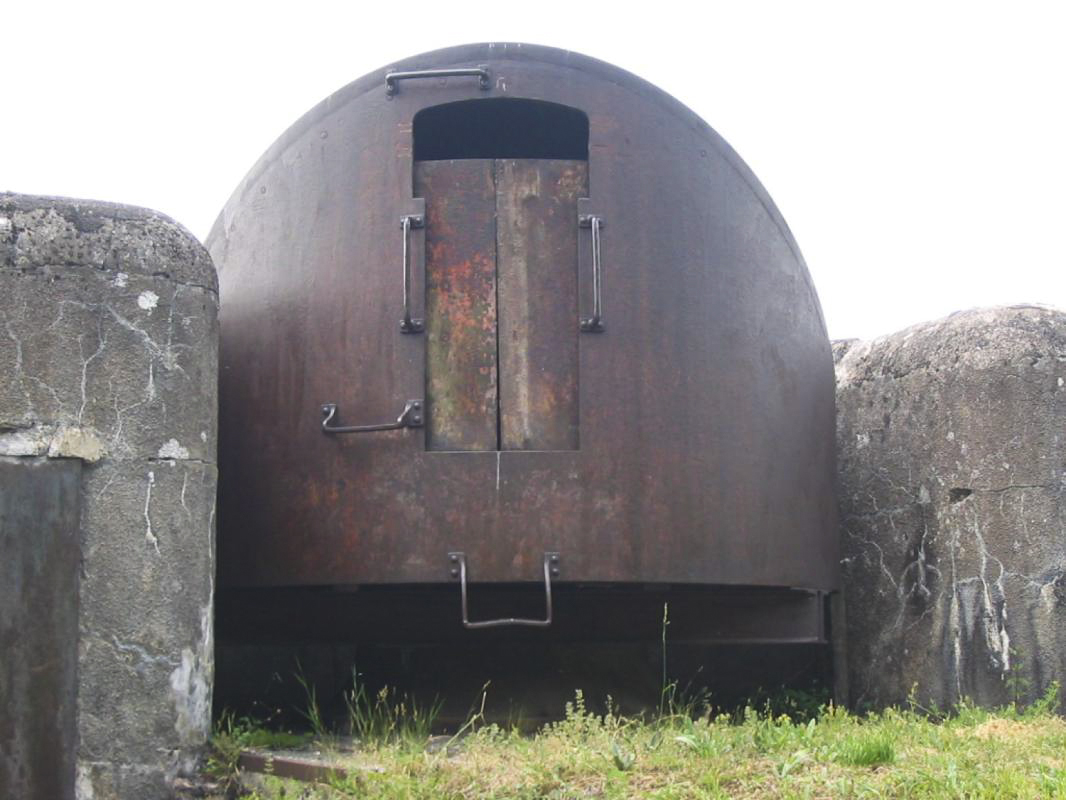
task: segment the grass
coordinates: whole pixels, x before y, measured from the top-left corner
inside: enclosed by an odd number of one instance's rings
[[[1052,712],[1057,706],[1057,686],[1043,700],[1025,711],[1016,707],[987,712],[967,704],[934,719],[913,709],[893,709],[861,716],[827,705],[817,713],[785,713],[749,708],[734,714],[705,714],[697,718],[671,713],[644,720],[588,712],[580,691],[566,707],[564,718],[529,736],[482,722],[475,712],[458,747],[429,752],[412,738],[388,737],[365,741],[348,759],[350,776],[331,784],[311,786],[269,778],[257,779],[251,798],[270,800],[285,798],[544,798],[874,798],[1066,798],[1066,723]]]
[[[216,723],[207,763],[207,772],[222,783],[226,791],[236,788],[240,782],[240,775],[237,764],[240,753],[243,749],[258,748],[275,750],[299,748],[313,741],[313,734],[270,730],[247,718],[237,718],[230,713],[224,711]]]
[[[375,694],[370,694],[362,683],[357,683],[356,688],[345,695],[350,733],[361,742],[378,745],[397,743],[413,743],[420,747],[424,746],[441,708],[441,701],[436,701],[426,706],[407,696],[397,696],[396,692],[388,687],[384,687]]]

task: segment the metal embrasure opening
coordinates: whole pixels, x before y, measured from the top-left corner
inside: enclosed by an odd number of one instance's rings
[[[466,555],[462,552],[451,552],[448,554],[451,576],[460,580],[462,624],[465,628],[474,629],[507,626],[547,627],[551,625],[553,618],[551,578],[559,575],[560,555],[556,552],[545,552],[543,562],[543,572],[546,606],[546,614],[545,619],[505,618],[477,621],[470,621],[468,609],[467,566]]]

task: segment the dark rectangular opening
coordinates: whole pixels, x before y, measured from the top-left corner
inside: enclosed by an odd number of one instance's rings
[[[426,108],[416,114],[413,121],[414,160],[487,159],[510,158],[539,159],[588,160],[589,122],[587,115],[578,109],[554,103],[524,99],[492,98],[454,102]]]

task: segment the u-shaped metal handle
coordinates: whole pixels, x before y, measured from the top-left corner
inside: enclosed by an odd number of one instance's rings
[[[424,320],[411,318],[410,299],[411,272],[410,265],[410,232],[412,228],[423,228],[426,220],[422,214],[409,214],[401,216],[401,225],[403,233],[402,250],[403,317],[400,324],[401,332],[406,333],[418,333],[424,331]]]
[[[603,218],[597,215],[589,214],[583,214],[579,216],[579,227],[591,229],[593,309],[592,316],[581,319],[580,328],[582,332],[601,332],[605,330],[603,315],[602,292],[602,269],[600,231],[604,224]]]
[[[323,432],[329,434],[379,432],[407,428],[415,428],[422,427],[424,421],[422,400],[408,400],[403,410],[395,422],[358,426],[333,426],[329,424],[337,413],[337,405],[332,403],[323,404],[321,408],[323,419],[321,425]]]
[[[544,552],[543,566],[546,606],[546,615],[544,620],[517,618],[503,618],[479,621],[470,621],[468,610],[467,571],[466,555],[462,552],[452,552],[448,554],[452,577],[460,580],[462,625],[468,629],[477,629],[506,626],[548,627],[552,624],[553,614],[551,578],[559,575],[559,552]]]
[[[432,69],[407,71],[393,71],[385,74],[386,96],[390,98],[399,91],[399,80],[424,79],[469,76],[475,76],[479,78],[479,88],[484,91],[489,90],[491,86],[488,65],[480,65],[476,67],[466,68]]]

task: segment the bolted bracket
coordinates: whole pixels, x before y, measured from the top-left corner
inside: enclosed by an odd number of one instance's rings
[[[320,406],[323,417],[321,428],[323,432],[328,434],[349,433],[365,433],[387,431],[408,428],[418,428],[424,425],[423,403],[421,399],[408,400],[403,410],[395,422],[357,426],[335,426],[330,424],[336,415],[338,410],[336,403],[327,403]]]

